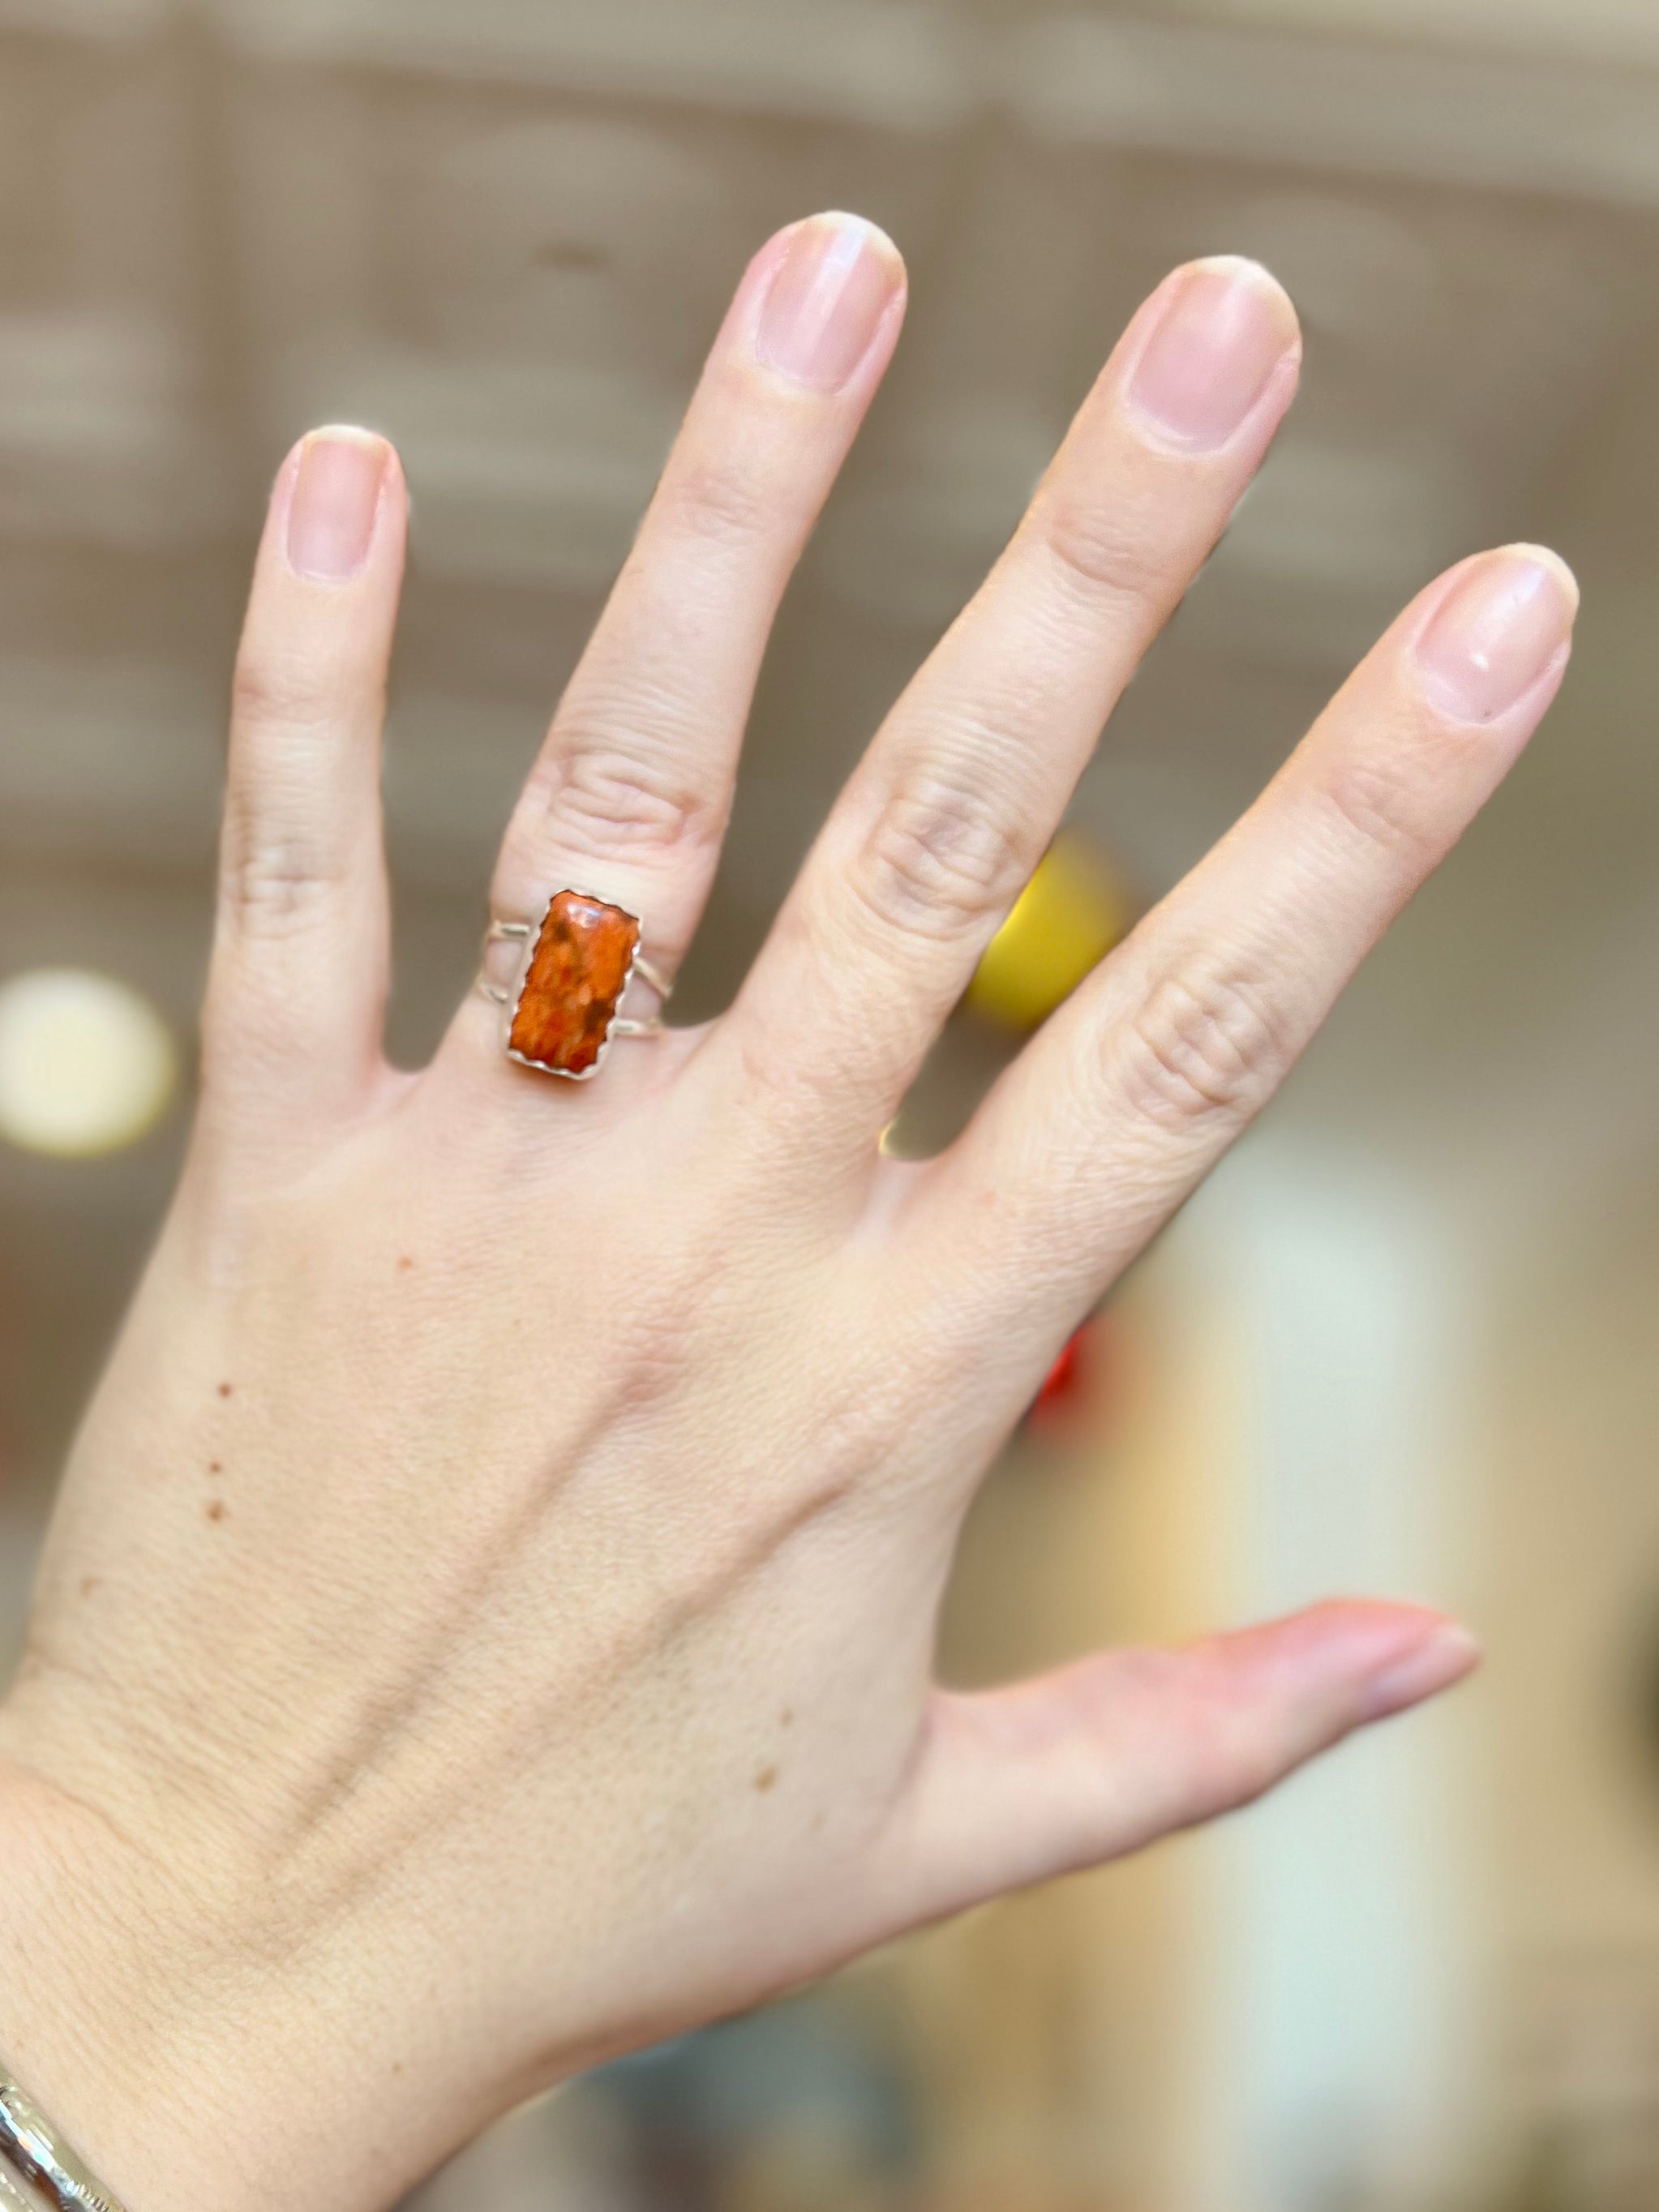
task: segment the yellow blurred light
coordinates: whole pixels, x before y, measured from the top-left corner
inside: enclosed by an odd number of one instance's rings
[[[1087,974],[1127,933],[1133,921],[1128,899],[1104,863],[1079,836],[1068,835],[1057,839],[984,957],[967,996],[973,1011],[1004,1025],[1024,1030],[1036,1028],[1071,994]]]
[[[167,1028],[149,1002],[126,985],[93,972],[65,969],[27,972],[0,986],[0,1136],[21,1148],[59,1157],[82,1158],[110,1153],[137,1140],[156,1122],[173,1094],[178,1059]]]

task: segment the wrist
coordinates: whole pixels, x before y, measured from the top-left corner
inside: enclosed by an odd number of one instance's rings
[[[0,2061],[80,2157],[131,2212],[232,2209],[241,2203],[234,2178],[204,2154],[203,2118],[214,2105],[213,2081],[192,2079],[181,2096],[167,2059],[180,2022],[170,2016],[188,1967],[188,1948],[163,1931],[170,1917],[146,1878],[142,1854],[125,1844],[100,1815],[64,1798],[30,1772],[0,1760]]]
[[[199,1849],[131,1836],[103,1809],[72,1797],[6,1754],[6,1714],[0,1714],[0,2062],[126,2212],[251,2212],[278,2198],[283,2117],[277,2107],[300,2039],[278,2013],[278,1976],[269,1977],[265,2004],[252,2008],[223,1942],[228,1899]],[[258,1923],[247,1923],[244,1940],[258,1944]]]
[[[494,2104],[469,2097],[465,2069],[439,2061],[429,2043],[439,2033],[427,1992],[405,1987],[390,1931],[311,1896],[300,1882],[219,1838],[138,1836],[131,1820],[68,1796],[14,1758],[13,1713],[0,1706],[0,2061],[127,2212],[282,2212],[295,2203],[327,2204],[330,2212],[384,2212],[496,2114]]]

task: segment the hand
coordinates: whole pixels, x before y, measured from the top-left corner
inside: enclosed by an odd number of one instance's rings
[[[797,1984],[902,1930],[1234,1808],[1343,1735],[1449,1684],[1474,1659],[1462,1631],[1410,1607],[1349,1604],[1176,1652],[1116,1652],[998,1695],[948,1695],[931,1680],[935,1616],[973,1488],[1075,1325],[1267,1100],[1354,968],[1514,762],[1562,678],[1577,594],[1553,556],[1518,548],[1465,563],[1405,612],[1245,819],[1046,1027],[946,1155],[922,1166],[884,1158],[878,1139],[1054,829],[1105,718],[1223,529],[1293,394],[1300,349],[1289,302],[1260,269],[1224,260],[1177,271],[1133,320],[993,576],[896,707],[836,810],[732,1011],[709,1027],[618,1045],[583,1088],[509,1065],[495,1006],[471,997],[429,1068],[396,1073],[380,1054],[389,930],[376,792],[378,738],[405,529],[403,476],[380,441],[319,433],[276,483],[240,664],[200,1119],[181,1192],[66,1477],[21,1676],[0,1716],[0,2051],[137,2212],[380,2208],[511,2102],[576,2069]],[[641,534],[509,826],[493,890],[497,916],[536,920],[556,889],[593,889],[643,918],[648,952],[672,971],[708,894],[756,673],[782,588],[896,341],[903,275],[887,242],[848,218],[819,218],[773,240],[747,272]]]

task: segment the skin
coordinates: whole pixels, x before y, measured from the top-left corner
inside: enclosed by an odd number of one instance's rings
[[[1300,354],[1291,306],[1262,271],[1229,263],[1177,273],[1130,326],[994,574],[875,738],[731,1012],[709,1027],[617,1047],[593,1084],[568,1086],[506,1063],[495,1007],[469,998],[430,1067],[395,1073],[380,1048],[389,929],[377,793],[380,726],[407,518],[396,456],[360,436],[380,482],[362,560],[342,575],[297,557],[323,438],[298,448],[277,479],[238,672],[200,1116],[180,1193],[66,1474],[21,1674],[0,1713],[0,2051],[135,2212],[376,2212],[514,2101],[600,2059],[797,1985],[902,1931],[1237,1807],[1346,1734],[1449,1685],[1474,1662],[1466,1633],[1413,1607],[1351,1602],[1176,1651],[1109,1651],[1037,1683],[964,1697],[933,1682],[934,1622],[973,1490],[1075,1325],[1269,1097],[1357,964],[1513,763],[1561,681],[1577,594],[1552,557],[1515,550],[1464,564],[1406,611],[1245,820],[1048,1024],[948,1154],[920,1166],[884,1158],[880,1133],[1048,841],[1120,691],[1224,528],[1293,395]],[[643,915],[653,957],[672,970],[708,893],[755,677],[780,595],[897,339],[902,270],[880,234],[824,218],[774,240],[747,272],[641,536],[506,833],[493,909],[521,919],[574,883]],[[837,302],[804,264],[829,241],[856,270]]]

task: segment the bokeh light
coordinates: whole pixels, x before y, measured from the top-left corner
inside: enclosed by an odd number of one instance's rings
[[[160,1120],[177,1085],[178,1059],[172,1038],[161,1018],[141,994],[114,979],[86,970],[58,969],[27,972],[0,986],[0,1136],[26,1150],[64,1158],[87,1158],[112,1152],[136,1142]]]
[[[1036,1028],[1073,991],[1089,972],[1126,934],[1133,919],[1130,898],[1107,863],[1083,836],[1068,833],[1055,841],[982,960],[967,998],[969,1009],[1000,1025],[1023,1032]]]

